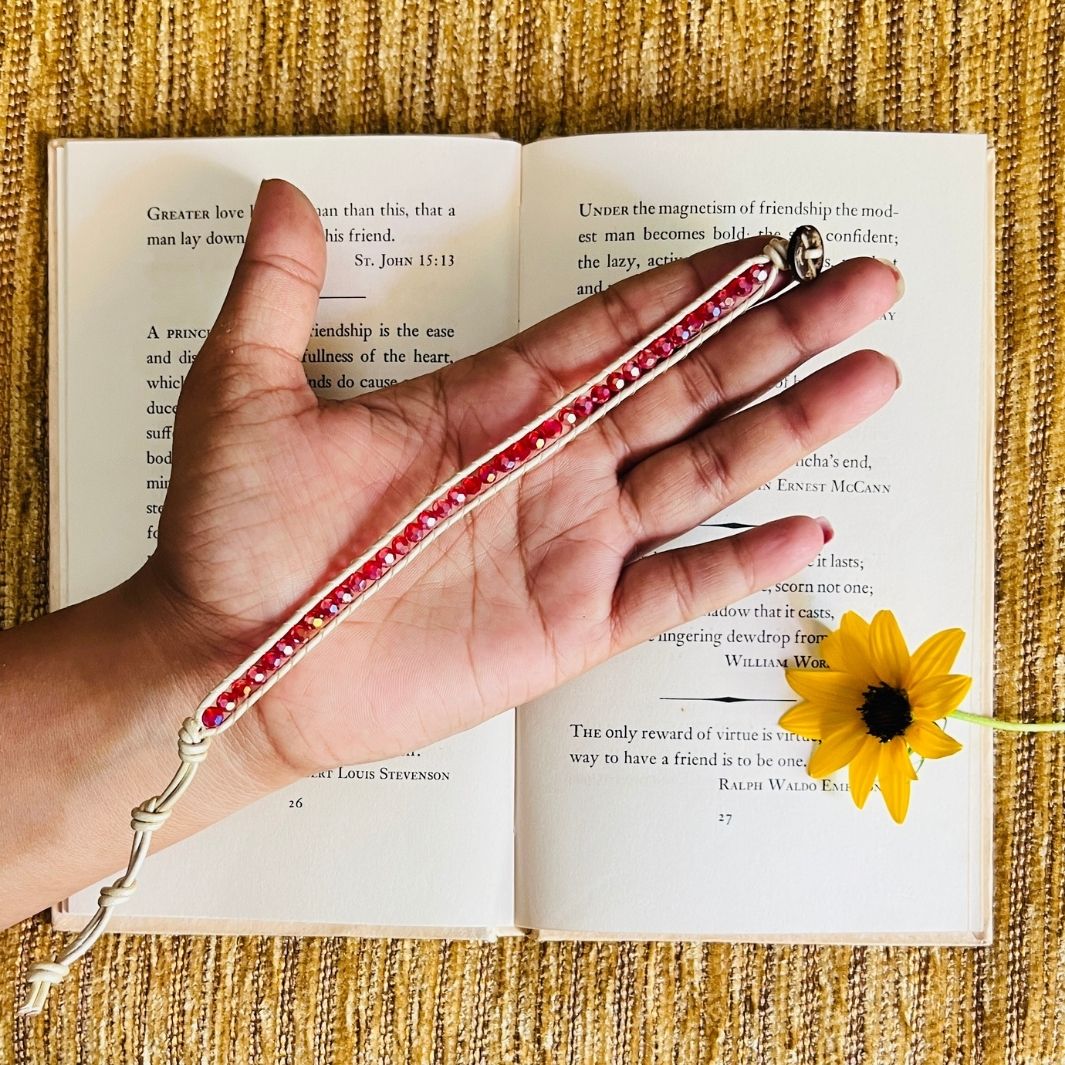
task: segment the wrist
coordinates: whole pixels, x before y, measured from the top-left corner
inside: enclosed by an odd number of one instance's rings
[[[210,690],[256,648],[251,642],[241,644],[223,631],[230,619],[214,619],[199,611],[171,586],[153,557],[125,583],[112,590],[114,608],[130,638],[129,658],[140,663],[137,682],[144,687],[156,719],[166,721],[170,741],[166,749],[173,748],[178,727],[186,717],[198,717],[198,707]],[[226,812],[271,791],[289,785],[301,775],[274,746],[255,707],[237,725],[213,742],[209,758],[199,772],[214,779],[216,788],[227,787],[239,800],[233,805],[226,796],[217,796]]]
[[[183,719],[194,714],[201,699],[233,664],[202,648],[147,567],[113,590],[0,634],[0,748],[5,754],[5,772],[0,775],[0,807],[13,815],[0,820],[0,928],[123,868],[130,850],[130,809],[163,790],[178,768],[177,733]],[[192,833],[295,779],[276,757],[253,713],[218,740],[167,823],[155,834],[153,851]]]

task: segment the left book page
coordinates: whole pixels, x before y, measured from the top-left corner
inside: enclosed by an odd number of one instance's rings
[[[472,137],[315,137],[53,142],[51,160],[51,607],[55,610],[103,591],[130,576],[153,550],[169,474],[172,422],[181,382],[225,296],[261,178],[278,175],[298,185],[317,207],[328,241],[328,267],[319,316],[304,359],[311,385],[323,396],[341,399],[412,377],[501,341],[516,331],[520,151],[512,142]],[[336,767],[258,802],[210,829],[149,858],[136,891],[111,926],[135,930],[440,934],[489,937],[513,925],[513,811],[514,731],[512,711],[420,752],[375,765]],[[52,909],[58,927],[78,927],[96,907],[97,884]]]

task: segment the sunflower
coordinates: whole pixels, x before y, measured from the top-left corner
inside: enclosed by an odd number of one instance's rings
[[[931,760],[959,752],[961,745],[934,723],[953,712],[969,692],[972,678],[949,672],[966,634],[960,629],[948,629],[931,636],[911,656],[892,611],[879,611],[870,623],[851,611],[843,615],[839,629],[828,634],[819,647],[827,668],[786,670],[786,681],[803,700],[782,716],[780,726],[799,736],[820,741],[810,757],[808,773],[821,779],[849,765],[849,788],[855,804],[862,809],[876,779],[892,818],[900,824],[907,814],[911,781],[917,779],[910,752]]]

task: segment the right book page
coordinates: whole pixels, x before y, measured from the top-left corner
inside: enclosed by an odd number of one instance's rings
[[[989,731],[952,721],[947,730],[965,746],[958,755],[921,765],[904,824],[893,823],[876,789],[860,811],[848,795],[846,770],[817,782],[804,769],[814,744],[780,730],[776,721],[795,698],[783,670],[818,660],[817,641],[849,609],[869,619],[878,609],[894,610],[911,649],[939,629],[962,627],[968,635],[952,671],[975,677],[965,709],[991,713],[993,644],[992,535],[990,516],[991,381],[990,166],[985,138],[977,135],[732,131],[609,135],[539,142],[524,149],[520,310],[523,327],[648,266],[725,241],[813,222],[824,234],[829,264],[862,254],[897,260],[907,292],[890,313],[844,346],[810,360],[799,377],[852,349],[875,347],[899,362],[904,385],[879,414],[661,550],[702,542],[789,514],[826,515],[837,535],[806,572],[637,647],[518,710],[516,921],[549,937],[742,939],[763,941],[981,943],[990,937],[992,746]]]

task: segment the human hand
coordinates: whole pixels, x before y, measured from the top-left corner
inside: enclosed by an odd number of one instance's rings
[[[330,766],[382,758],[428,744],[551,689],[622,650],[799,571],[824,547],[825,532],[812,518],[792,517],[716,542],[640,557],[704,520],[880,408],[898,385],[895,365],[874,351],[856,352],[747,410],[741,408],[810,357],[877,319],[897,299],[897,279],[887,265],[859,258],[747,314],[549,460],[448,529],[261,700],[238,725],[261,773],[276,774],[276,784]],[[308,386],[301,360],[314,319],[325,268],[325,245],[315,210],[295,187],[275,180],[261,187],[243,256],[220,316],[184,383],[176,422],[172,474],[156,551],[137,577],[165,607],[157,631],[176,667],[195,677],[204,694],[263,641],[295,605],[383,534],[440,482],[513,432],[698,294],[707,284],[762,248],[763,239],[718,247],[623,282],[507,342],[428,375],[343,402],[320,402]]]

